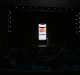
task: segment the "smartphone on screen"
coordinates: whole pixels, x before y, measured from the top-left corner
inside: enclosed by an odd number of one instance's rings
[[[45,23],[41,23],[39,24],[38,25],[38,40],[46,40],[47,38],[46,39],[47,35],[47,25]]]

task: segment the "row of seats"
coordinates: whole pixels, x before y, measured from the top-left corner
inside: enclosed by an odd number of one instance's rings
[[[66,70],[68,71],[62,70],[59,71],[55,70],[56,71],[48,70],[50,71],[46,70],[39,71],[33,70],[35,71],[29,70],[23,70],[25,71],[21,70],[17,70],[5,69],[0,69],[0,73],[3,75],[7,74],[10,75],[18,75],[16,74],[21,75],[26,75],[24,74],[31,75],[29,74],[36,75],[45,75],[43,74],[47,75],[45,74],[50,75],[80,75],[80,70],[71,70],[73,71]]]
[[[41,63],[42,66],[50,66],[51,62],[52,61],[46,60],[42,60]],[[36,64],[36,60],[26,60],[25,64],[35,65]],[[75,65],[80,65],[80,59],[74,59],[72,64]],[[66,60],[57,60],[57,61],[58,66],[61,62],[63,65],[67,64]],[[19,64],[19,60],[16,60],[15,63],[15,65],[18,65]]]

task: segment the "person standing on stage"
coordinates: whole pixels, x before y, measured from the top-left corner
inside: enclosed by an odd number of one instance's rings
[[[49,39],[47,37],[47,46],[49,43]]]

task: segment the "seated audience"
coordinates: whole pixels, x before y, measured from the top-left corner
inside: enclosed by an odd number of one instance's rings
[[[66,59],[67,65],[64,65],[62,68],[62,70],[77,70],[78,69],[77,66],[72,64],[73,62],[71,58],[68,58]]]
[[[15,69],[15,66],[12,64],[9,63],[11,62],[10,59],[6,59],[4,60],[3,61],[3,62],[1,66],[2,69]]]
[[[60,70],[60,67],[58,67],[57,61],[58,60],[54,59],[52,61],[51,59],[51,64],[50,65],[52,66],[48,67],[47,66],[47,70]]]
[[[45,66],[41,66],[41,59],[38,58],[36,61],[36,65],[32,65],[31,68],[31,70],[46,70],[46,67]]]
[[[54,53],[50,53],[48,58],[46,59],[49,60],[56,59],[54,55]]]
[[[19,63],[19,65],[15,65],[15,68],[21,70],[30,70],[30,65],[29,64],[25,64],[25,60],[23,60],[21,59]]]
[[[67,57],[66,58],[76,59],[74,58],[76,57],[72,55],[72,52],[69,52]]]

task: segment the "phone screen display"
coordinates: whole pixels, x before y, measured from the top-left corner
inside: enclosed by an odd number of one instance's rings
[[[39,35],[39,40],[46,40],[46,24],[39,24],[38,29],[39,34],[38,37]]]

